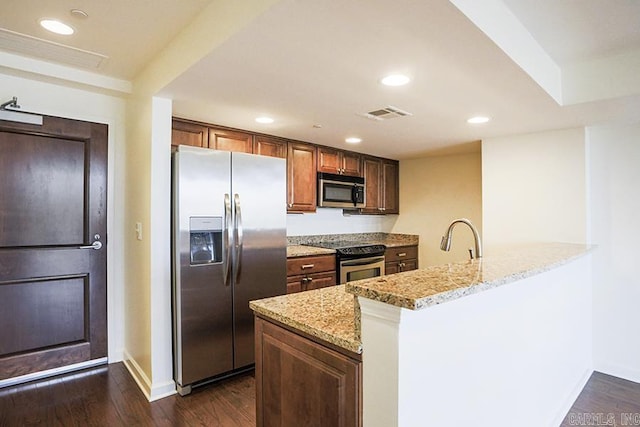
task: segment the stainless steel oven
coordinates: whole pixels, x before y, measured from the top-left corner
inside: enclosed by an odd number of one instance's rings
[[[357,280],[381,276],[385,274],[385,258],[383,254],[382,256],[377,256],[344,260],[341,260],[339,264],[340,283]]]
[[[337,271],[337,275],[340,284],[351,281],[381,276],[385,274],[385,259],[384,254],[386,249],[386,245],[347,241],[324,241],[326,242],[314,243],[311,246],[315,246],[332,249],[336,251]]]

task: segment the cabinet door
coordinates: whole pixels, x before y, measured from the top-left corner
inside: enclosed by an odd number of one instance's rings
[[[402,271],[406,271],[415,270],[418,268],[418,264],[417,259],[409,259],[411,260],[406,260],[403,264]]]
[[[256,426],[337,426],[352,427],[361,426],[361,387],[362,363],[338,352],[256,317]]]
[[[176,119],[172,119],[172,139],[171,146],[186,145],[208,148],[208,130],[207,126],[187,122]]]
[[[362,156],[356,153],[348,152],[342,152],[342,172],[344,175],[357,176],[362,177]]]
[[[385,265],[385,275],[394,274],[399,272],[399,263],[400,262],[397,261],[393,262],[386,262]]]
[[[225,151],[252,153],[253,149],[253,135],[248,133],[211,128],[209,128],[209,148]]]
[[[381,163],[378,159],[370,158],[365,158],[363,162],[364,167],[365,189],[366,193],[365,198],[365,206],[362,210],[363,213],[372,213],[377,214],[382,213],[381,186],[380,180],[381,178]]]
[[[289,142],[288,146],[287,167],[287,208],[289,212],[316,212],[317,197],[316,146],[308,144]]]
[[[287,294],[295,293],[300,292],[304,290],[303,285],[303,280],[306,276],[288,276],[287,279]]]
[[[253,154],[282,158],[286,158],[287,154],[287,142],[279,139],[261,135],[255,135],[253,143]]]
[[[336,285],[336,272],[334,271],[321,273],[311,274],[306,277],[306,282],[302,283],[305,290],[309,290],[322,288]]]
[[[318,147],[318,160],[317,171],[327,173],[340,174],[342,169],[341,160],[341,156],[339,150],[334,149],[327,147]]]
[[[318,172],[322,172],[347,175],[352,176],[362,176],[362,156],[356,153],[338,150],[327,147],[318,147]]]
[[[385,214],[399,214],[399,171],[398,162],[386,160],[382,162],[382,168],[383,198],[384,202],[382,207]]]

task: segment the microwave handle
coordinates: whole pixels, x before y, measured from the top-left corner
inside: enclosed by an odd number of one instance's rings
[[[358,198],[358,194],[361,190],[357,185],[353,185],[352,190],[351,198],[353,203],[354,207],[357,206]]]

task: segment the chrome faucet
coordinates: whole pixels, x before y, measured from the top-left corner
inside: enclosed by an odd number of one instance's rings
[[[440,248],[444,251],[450,251],[453,230],[458,223],[463,223],[469,226],[472,231],[474,237],[475,245],[475,258],[473,252],[469,249],[471,259],[478,258],[482,258],[482,246],[480,237],[478,232],[476,228],[468,219],[464,218],[460,218],[452,221],[447,230],[445,236],[442,237]]]

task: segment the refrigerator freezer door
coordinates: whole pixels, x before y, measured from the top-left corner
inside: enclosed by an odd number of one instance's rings
[[[179,252],[174,254],[174,303],[175,319],[174,323],[175,373],[179,387],[232,370],[233,363],[232,286],[225,284],[223,270],[228,261],[230,251],[226,251],[226,241],[216,245],[216,249],[222,252],[221,257],[215,256],[215,262],[192,263],[190,227],[203,222],[201,218],[216,218],[224,229],[225,209],[225,195],[230,193],[230,172],[231,164],[230,153],[191,147],[180,146],[174,158],[174,250]],[[216,233],[218,239],[232,234],[225,230]]]
[[[286,163],[284,159],[238,153],[232,153],[232,189],[233,193],[235,221],[239,225],[235,236],[240,240],[233,243],[238,257],[234,263],[234,338],[234,367],[237,369],[254,363],[254,323],[253,314],[248,305],[249,301],[286,293]]]

